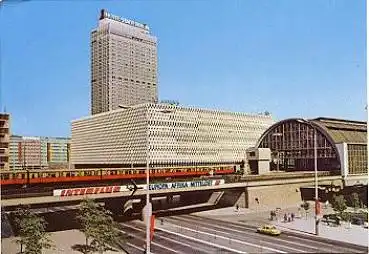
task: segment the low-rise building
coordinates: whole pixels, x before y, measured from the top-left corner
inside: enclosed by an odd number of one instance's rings
[[[9,146],[10,126],[10,115],[6,113],[0,113],[0,170],[9,170]]]
[[[9,166],[11,170],[44,169],[67,169],[69,164],[70,144],[69,138],[55,137],[31,137],[16,135],[12,135],[10,139],[10,153]]]
[[[152,166],[193,165],[202,165],[220,163],[230,163],[241,162],[245,157],[246,149],[254,146],[261,134],[275,122],[270,115],[257,115],[193,108],[177,107],[166,104],[143,104],[94,115],[72,121],[72,129],[71,146],[72,150],[71,163],[77,168],[113,167],[142,166],[146,165],[147,158]]]

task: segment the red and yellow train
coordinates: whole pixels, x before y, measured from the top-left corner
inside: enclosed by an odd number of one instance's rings
[[[54,183],[75,182],[92,181],[130,179],[143,179],[146,177],[145,168],[119,168],[117,169],[84,169],[62,170],[48,170],[6,171],[0,172],[1,180],[1,185],[14,185],[37,184]],[[217,175],[232,174],[236,172],[236,165],[218,165],[216,166],[198,166],[170,167],[154,168],[150,169],[150,178],[181,177],[190,177],[207,175],[212,174]]]

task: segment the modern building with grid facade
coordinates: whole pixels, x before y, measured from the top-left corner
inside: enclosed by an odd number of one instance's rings
[[[65,169],[69,167],[70,144],[70,138],[54,137],[31,137],[16,135],[12,135],[10,139],[9,154],[10,152],[9,161],[9,166],[11,170],[48,169]]]
[[[147,25],[115,16],[102,9],[98,27],[91,34],[91,113],[96,114],[119,108],[119,105],[128,106],[145,103],[154,103],[158,102],[157,89],[157,40],[155,36],[151,35]]]
[[[242,113],[235,113],[193,108],[176,107],[166,104],[143,104],[124,109],[120,109],[95,115],[72,121],[72,129],[71,146],[72,150],[71,161],[75,168],[113,167],[142,166],[146,164],[147,154],[151,166],[197,165],[240,162],[245,159],[246,148],[253,147],[262,133],[274,123],[272,116],[260,115],[253,115]]]
[[[10,115],[6,113],[0,113],[0,170],[9,170],[9,150],[10,130]]]
[[[288,171],[298,171],[303,170],[314,171],[314,132],[316,129],[317,139],[318,170],[323,171],[340,171],[343,176],[366,174],[368,173],[367,158],[367,122],[355,121],[320,117],[316,119],[309,120],[301,119],[289,119],[278,122],[272,126],[263,134],[258,142],[257,147],[262,148],[270,148],[272,155],[271,169],[278,169]]]

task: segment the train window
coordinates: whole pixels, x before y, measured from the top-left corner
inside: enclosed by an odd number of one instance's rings
[[[2,174],[1,177],[1,179],[6,180],[10,178],[9,174]]]

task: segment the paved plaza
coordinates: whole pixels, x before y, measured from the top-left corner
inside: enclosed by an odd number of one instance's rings
[[[277,220],[270,221],[270,208],[250,209],[241,208],[237,211],[235,207],[231,207],[195,213],[197,215],[214,218],[227,221],[242,223],[246,223],[249,225],[259,226],[263,224],[274,224],[283,231],[290,231],[307,234],[313,236],[315,235],[315,227],[314,216],[311,212],[306,215],[305,212],[297,206],[286,208],[281,210]],[[329,226],[325,223],[321,222],[319,227],[320,231],[319,237],[351,243],[364,246],[368,246],[368,229],[366,229],[362,226],[352,225],[351,226],[347,223],[343,222],[341,226]],[[295,213],[298,218],[290,222],[283,222],[282,218],[285,213]],[[333,210],[329,207],[323,210],[323,214],[333,213]]]
[[[72,250],[72,246],[77,244],[81,244],[81,245],[85,243],[85,239],[84,234],[77,230],[67,230],[65,231],[53,232],[50,234],[50,238],[53,242],[53,248],[48,250],[43,250],[43,254],[80,254],[83,252]],[[8,254],[18,254],[20,251],[20,245],[16,243],[16,237],[11,237],[9,238],[2,238],[1,253]],[[117,251],[105,251],[104,254],[110,254],[125,253],[121,250]]]

